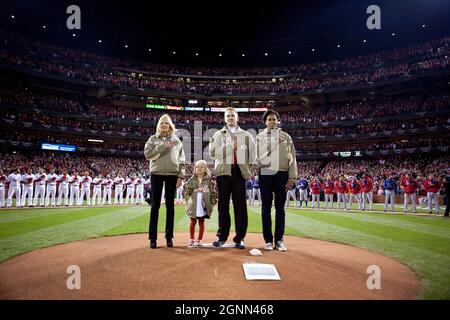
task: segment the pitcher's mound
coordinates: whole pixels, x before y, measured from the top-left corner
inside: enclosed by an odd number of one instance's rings
[[[262,234],[248,234],[246,238],[246,251],[233,248],[215,249],[187,249],[188,234],[180,233],[175,235],[173,248],[166,248],[163,236],[159,234],[158,250],[149,249],[147,235],[143,234],[110,237],[69,243],[34,251],[12,259],[0,265],[0,299],[220,299],[412,299],[418,296],[420,288],[416,275],[410,268],[388,257],[346,245],[317,240],[285,236],[288,252],[264,251]],[[270,263],[275,265],[282,281],[245,281],[242,264],[246,262]],[[79,266],[81,271],[81,290],[71,290],[67,289],[67,268],[72,265]],[[367,285],[368,275],[367,270],[370,265],[377,265],[381,271],[381,289],[368,290]],[[262,249],[263,256],[252,257],[249,253],[250,248]],[[216,236],[212,233],[204,235],[204,242],[212,242]]]

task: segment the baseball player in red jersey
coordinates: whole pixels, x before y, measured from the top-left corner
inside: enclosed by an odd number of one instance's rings
[[[366,173],[364,173],[360,181],[361,188],[362,194],[362,210],[365,211],[366,207],[366,202],[370,203],[369,204],[370,210],[373,210],[373,192],[372,194],[373,186],[373,181],[370,176]]]
[[[335,189],[337,193],[337,206],[339,211],[341,208],[341,202],[343,202],[343,208],[347,210],[348,195],[347,182],[346,184],[345,177],[342,175],[339,180],[335,182]]]
[[[326,209],[328,207],[328,203],[330,203],[330,209],[333,209],[333,198],[335,191],[334,185],[334,181],[332,181],[331,176],[328,174],[326,178],[328,179],[324,182],[325,206]]]
[[[418,182],[413,178],[411,176],[408,172],[403,179],[401,181],[401,189],[403,190],[404,194],[404,212],[406,213],[408,210],[408,204],[410,198],[411,200],[413,211],[413,213],[416,213],[416,191],[418,187]]]
[[[353,198],[357,201],[359,210],[361,211],[362,210],[361,203],[361,196],[360,194],[361,190],[361,186],[356,177],[350,177],[350,178],[347,184],[347,187],[350,193],[349,204],[348,210],[352,209]]]
[[[320,192],[322,188],[322,185],[317,177],[310,182],[310,188],[312,196],[312,208],[314,208],[314,204],[317,203],[317,208],[320,208]]]
[[[423,185],[427,193],[428,207],[429,214],[433,213],[432,212],[432,202],[434,202],[435,206],[435,210],[438,215],[440,211],[440,208],[438,198],[438,193],[442,185],[441,181],[435,178],[433,174],[429,174],[428,179],[424,179]]]

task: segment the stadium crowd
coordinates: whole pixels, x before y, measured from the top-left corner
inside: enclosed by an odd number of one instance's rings
[[[247,94],[289,92],[331,87],[361,84],[371,84],[378,81],[409,76],[448,67],[450,63],[448,56],[450,49],[450,36],[425,43],[367,56],[361,56],[338,61],[270,68],[232,69],[184,68],[141,63],[137,61],[128,61],[100,56],[34,41],[0,31],[0,36],[4,39],[0,43],[0,60],[7,64],[24,66],[35,71],[51,74],[57,74],[90,82],[163,91],[174,91],[188,93],[223,94]],[[180,72],[188,77],[194,75],[223,75],[232,77],[234,75],[270,75],[283,74],[284,78],[274,82],[270,78],[264,83],[259,79],[247,79],[225,83],[219,80],[214,81],[191,78],[189,82],[179,79]],[[127,72],[116,67],[130,67],[143,69],[148,73]],[[157,75],[153,73],[165,73],[165,75]]]
[[[162,114],[168,113],[175,124],[181,125],[192,123],[194,119],[208,125],[223,123],[223,114],[219,112],[188,112],[148,109],[134,107],[112,106],[111,101],[105,100],[95,101],[90,98],[64,94],[53,92],[49,94],[23,88],[5,89],[0,89],[0,104],[9,104],[73,115],[83,115],[100,119],[104,118],[108,120],[127,120],[139,123],[144,121],[154,125]],[[415,113],[422,117],[435,112],[444,112],[449,105],[450,97],[448,89],[427,95],[417,95],[382,97],[371,100],[365,100],[343,103],[336,103],[325,105],[316,105],[310,108],[301,108],[296,112],[282,112],[281,126],[288,124],[327,126],[330,121],[365,120],[374,121],[378,118],[397,115],[406,115]],[[261,123],[261,113],[239,113],[239,122],[243,125]],[[255,107],[272,107],[272,105],[258,105]]]
[[[366,133],[380,133],[397,130],[404,130],[426,128],[441,127],[450,125],[450,115],[449,117],[421,118],[408,120],[400,122],[378,123],[367,123],[354,126],[336,127],[300,128],[291,129],[286,127],[284,130],[294,137],[316,137],[324,138],[337,135],[352,134],[356,135]],[[4,111],[2,117],[5,120],[15,120],[43,126],[66,127],[81,132],[90,130],[108,133],[124,133],[142,136],[148,136],[154,133],[154,127],[138,125],[115,124],[85,120],[85,121],[71,119],[59,116],[52,116],[28,113],[9,111]],[[191,127],[189,132],[194,133]]]

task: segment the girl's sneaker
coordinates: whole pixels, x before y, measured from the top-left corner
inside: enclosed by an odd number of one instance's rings
[[[203,241],[201,240],[197,240],[195,244],[195,245],[199,247],[203,245]]]
[[[190,239],[188,243],[188,247],[192,247],[195,246],[195,240],[194,239]]]

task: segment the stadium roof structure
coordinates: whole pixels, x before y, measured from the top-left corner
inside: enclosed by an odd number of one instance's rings
[[[223,3],[207,1],[129,1],[125,2],[97,1],[77,1],[80,11],[80,29],[67,29],[67,21],[71,14],[66,12],[71,3],[66,1],[45,0],[39,1],[8,1],[2,5],[0,28],[32,38],[63,46],[115,57],[123,57],[149,62],[198,66],[265,66],[288,65],[340,59],[352,56],[364,55],[425,41],[450,34],[450,0],[421,1],[417,0],[380,1],[375,2],[380,8],[381,30],[368,30],[366,23],[369,16],[367,9],[374,2],[365,0],[329,1],[322,0],[310,1],[239,1],[231,0]]]

